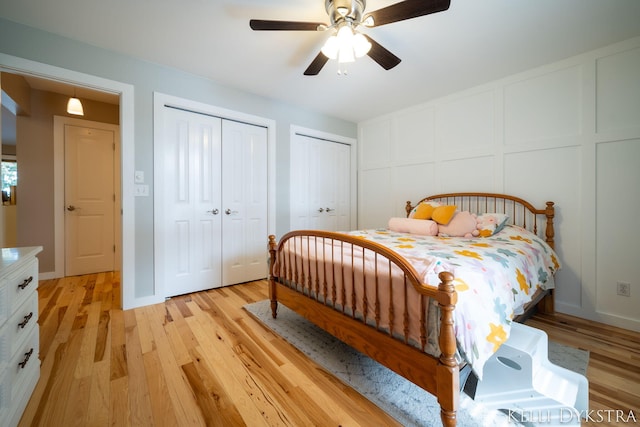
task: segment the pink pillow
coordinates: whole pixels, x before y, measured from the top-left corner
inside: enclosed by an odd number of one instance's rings
[[[392,231],[427,236],[434,236],[438,234],[438,224],[431,220],[395,217],[389,220],[388,229]]]

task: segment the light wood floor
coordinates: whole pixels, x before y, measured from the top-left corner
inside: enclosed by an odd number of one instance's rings
[[[267,298],[266,281],[256,282],[174,298],[165,303],[126,311],[119,310],[120,285],[117,276],[107,273],[40,282],[41,378],[21,420],[21,426],[173,426],[181,425],[238,426],[393,426],[398,424],[374,405],[315,364],[308,358],[250,317],[242,305]],[[640,334],[597,324],[566,316],[537,316],[528,323],[547,331],[553,340],[589,350],[591,354],[588,375],[590,382],[592,409],[622,410],[626,419],[631,409],[640,422]],[[596,422],[592,425],[630,425],[620,422]]]

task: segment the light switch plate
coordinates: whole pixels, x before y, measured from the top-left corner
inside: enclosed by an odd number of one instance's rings
[[[144,197],[149,196],[149,185],[137,184],[135,186],[135,196],[138,197]]]

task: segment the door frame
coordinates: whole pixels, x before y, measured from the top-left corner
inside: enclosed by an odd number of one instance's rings
[[[122,179],[120,169],[121,157],[121,150],[119,126],[111,124],[62,116],[54,116],[54,210],[55,244],[55,277],[64,277],[66,273],[65,263],[66,255],[66,232],[64,207],[65,201],[65,172],[66,168],[65,157],[65,139],[64,128],[66,124],[81,127],[90,127],[105,130],[114,131],[115,136],[114,159],[113,165],[115,202],[114,207],[114,242],[115,246],[114,261],[114,270],[121,271],[122,265],[122,219],[120,213],[121,209],[121,183]]]
[[[350,206],[350,230],[357,229],[357,139],[353,138],[295,125],[290,125],[290,144],[294,144],[296,135],[308,137],[326,141],[330,143],[340,143],[350,146],[350,193],[351,197]],[[291,227],[291,210],[289,213],[289,230]]]
[[[0,52],[0,69],[20,74],[33,75],[38,77],[117,94],[120,96],[120,116],[121,176],[134,176],[134,124],[135,120],[134,109],[134,86],[129,84],[103,78],[6,54]],[[133,180],[122,179],[121,205],[122,209],[121,221],[122,225],[121,235],[122,253],[120,258],[122,267],[120,275],[121,285],[121,302],[123,310],[158,302],[156,296],[146,297],[137,297],[135,282],[135,211],[134,188]],[[40,275],[41,279],[47,279],[56,278],[53,272],[45,272]]]
[[[162,152],[159,148],[164,143],[163,138],[165,125],[164,108],[170,107],[221,118],[267,128],[267,173],[268,235],[275,234],[276,226],[276,188],[275,184],[276,176],[275,172],[276,124],[275,120],[236,111],[154,91],[153,100],[154,134],[153,138],[154,172],[154,187],[162,188],[165,178],[162,166]],[[165,255],[164,247],[159,243],[162,239],[160,237],[163,233],[161,226],[164,222],[164,196],[161,191],[154,192],[154,276],[155,296],[163,298],[167,295],[161,260],[163,260]],[[268,240],[268,236],[265,236],[265,257]]]

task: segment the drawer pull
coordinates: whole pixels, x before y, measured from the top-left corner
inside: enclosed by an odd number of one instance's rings
[[[23,289],[27,287],[33,280],[33,276],[30,276],[30,277],[26,279],[19,285],[18,286],[19,289]]]
[[[28,315],[24,316],[24,320],[17,325],[21,328],[24,328],[32,317],[33,316],[33,312],[30,312]]]
[[[23,361],[19,363],[18,364],[22,370],[23,369],[24,369],[30,358],[33,353],[34,348],[31,348],[29,352],[25,353],[25,357]]]

